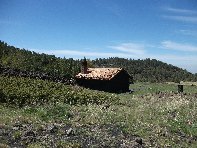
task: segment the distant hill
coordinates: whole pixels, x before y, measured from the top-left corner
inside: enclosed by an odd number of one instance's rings
[[[138,60],[131,59],[117,58],[108,58],[106,59],[97,59],[93,61],[93,64],[97,67],[122,67],[126,69],[130,74],[134,76],[134,80],[137,81],[142,82],[146,81],[153,82],[162,82],[171,81],[175,82],[184,81],[197,81],[197,75],[195,75],[187,71],[172,65],[153,59],[152,60],[148,58],[143,60],[138,59]]]
[[[51,75],[58,76],[62,76],[70,78],[74,77],[80,70],[80,64],[81,60],[75,60],[71,58],[68,59],[64,58],[58,58],[53,55],[41,54],[23,49],[16,48],[7,44],[6,42],[0,41],[0,64],[4,67],[8,67],[25,71],[43,72],[47,72]],[[116,57],[112,58],[101,58],[93,60],[88,61],[90,66],[97,67],[121,67],[127,70],[134,77],[134,81],[143,82],[161,82],[172,81],[176,82],[183,81],[197,81],[197,76],[187,71],[172,65],[164,63],[160,61],[153,59],[138,60],[119,58]]]

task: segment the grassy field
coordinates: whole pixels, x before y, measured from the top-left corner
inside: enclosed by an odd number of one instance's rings
[[[175,83],[170,84],[164,83],[150,83],[146,82],[148,83],[137,83],[130,85],[130,89],[135,91],[134,92],[133,94],[137,94],[141,95],[149,93],[167,92],[165,93],[175,92],[175,94],[178,90],[178,86],[177,85],[179,84]],[[196,89],[197,87],[194,85],[185,85],[188,84],[192,84],[194,83],[190,82],[185,83],[187,82],[183,83],[182,81],[183,87],[184,93],[197,93],[197,89]]]
[[[46,93],[45,85],[51,92],[47,97],[52,98],[51,95],[55,94],[59,97],[65,99],[60,99],[54,103],[38,103],[34,105],[26,103],[23,107],[16,104],[6,102],[0,104],[0,147],[88,147],[172,147],[196,147],[197,143],[197,86],[184,86],[184,93],[177,93],[177,86],[173,84],[163,84],[137,83],[130,86],[134,91],[133,93],[113,94],[77,88],[72,88],[58,83],[58,87],[53,83],[49,82],[39,81],[39,85],[31,85],[28,90],[25,82],[31,83],[28,79],[23,79],[26,89],[21,88],[14,91],[10,88],[16,84],[22,87],[17,79],[12,80],[7,79],[7,85],[9,82],[9,87],[1,87],[1,101],[9,94],[15,95],[19,98],[21,92],[27,92],[33,89],[37,90],[38,96],[42,96],[42,93]],[[83,99],[86,103],[79,102],[70,104],[69,101],[64,101],[68,95],[62,96],[62,91],[77,91],[73,95],[69,95],[70,99],[74,98],[78,100]],[[34,98],[37,96],[31,93],[30,97]],[[58,88],[61,93],[55,91],[59,91],[53,88]],[[95,98],[97,101],[88,101]],[[101,97],[103,101],[99,101],[99,97]],[[105,101],[105,99],[110,99],[110,101]]]

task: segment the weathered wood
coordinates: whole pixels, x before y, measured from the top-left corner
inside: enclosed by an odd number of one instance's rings
[[[119,73],[115,75],[112,79],[108,80],[100,79],[94,79],[76,78],[76,81],[78,85],[88,88],[93,89],[105,91],[110,92],[120,93],[121,92],[128,92],[129,90],[130,81],[129,83],[130,76],[124,71],[120,71]]]

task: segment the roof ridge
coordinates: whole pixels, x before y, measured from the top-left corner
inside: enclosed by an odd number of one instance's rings
[[[75,76],[78,78],[93,79],[101,79],[110,80],[122,70],[124,69],[122,68],[88,68],[89,73],[85,74],[80,73],[77,75]]]

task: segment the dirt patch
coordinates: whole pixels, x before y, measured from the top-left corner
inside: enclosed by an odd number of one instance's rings
[[[141,148],[145,147],[145,143],[144,143],[143,139],[136,135],[130,135],[123,132],[120,127],[111,124],[107,125],[85,125],[78,127],[74,127],[68,124],[49,124],[43,125],[21,124],[16,124],[12,126],[8,126],[2,125],[0,127],[0,143],[6,146],[11,147],[26,147],[30,145],[35,144],[46,147],[64,147],[65,145],[69,147],[112,147],[123,148],[129,147],[129,148],[133,147],[137,147]]]

